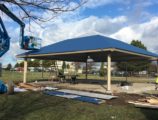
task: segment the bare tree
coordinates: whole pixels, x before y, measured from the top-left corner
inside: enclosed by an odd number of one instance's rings
[[[4,4],[8,7],[10,8],[14,8],[19,12],[19,16],[24,20],[24,19],[28,19],[29,21],[33,21],[37,23],[41,22],[45,22],[51,20],[58,15],[59,15],[64,12],[74,11],[75,10],[87,2],[87,0],[0,0],[0,4]],[[42,15],[42,13],[44,14],[46,15]]]

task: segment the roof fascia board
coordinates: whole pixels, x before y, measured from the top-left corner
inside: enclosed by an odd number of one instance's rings
[[[37,57],[42,56],[46,56],[59,55],[64,55],[73,54],[86,53],[90,53],[104,51],[109,51],[112,49],[110,48],[108,49],[103,49],[105,50],[102,49],[92,50],[78,51],[72,52],[58,53],[42,54],[28,55],[21,56],[17,56],[17,58],[31,57]]]
[[[155,57],[143,54],[133,52],[129,51],[121,50],[122,49],[113,48],[113,51],[115,51],[123,53],[135,55],[139,56],[146,57],[153,59],[158,59],[157,57]]]
[[[58,53],[43,54],[28,55],[16,56],[18,58],[37,57],[51,56],[64,55],[73,54],[86,53],[101,52],[101,51],[104,52],[109,51],[114,52],[114,51],[123,53],[128,54],[140,56],[150,58],[155,60],[156,59],[157,61],[158,58],[156,57],[151,56],[142,54],[129,51],[127,51],[115,48],[109,48],[107,49],[102,49],[92,50],[78,51],[72,52]]]

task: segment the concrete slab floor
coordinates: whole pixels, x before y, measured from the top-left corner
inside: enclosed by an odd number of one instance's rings
[[[36,84],[40,85],[51,86],[61,88],[68,89],[79,90],[88,91],[102,93],[106,93],[107,91],[107,87],[106,83],[98,83],[100,84],[93,82],[95,83],[83,83],[71,84],[67,82],[66,83],[62,83],[50,81],[39,81],[41,82],[31,83],[32,84]],[[155,84],[151,83],[133,83],[132,86],[126,86],[122,87],[118,85],[120,84],[112,84],[112,92],[115,93],[125,92],[126,93],[141,93],[151,90],[155,90]]]

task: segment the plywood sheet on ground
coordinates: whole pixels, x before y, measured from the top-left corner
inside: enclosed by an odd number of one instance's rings
[[[158,109],[158,105],[153,105],[149,103],[141,102],[135,101],[137,102],[131,101],[127,102],[133,104],[137,107],[143,108],[147,108]]]

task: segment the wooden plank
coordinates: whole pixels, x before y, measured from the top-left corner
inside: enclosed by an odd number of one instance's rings
[[[129,101],[127,102],[136,106],[134,107],[147,108],[158,109],[158,105],[153,105],[149,103],[145,102],[133,101]]]
[[[153,105],[158,105],[158,99],[150,98],[152,99],[148,99],[147,102]]]
[[[24,83],[20,83],[19,86],[28,90],[36,91],[40,90],[40,87],[35,87],[29,84]]]
[[[152,105],[148,103],[135,103],[136,108],[137,107],[148,108],[158,109],[158,105]]]

